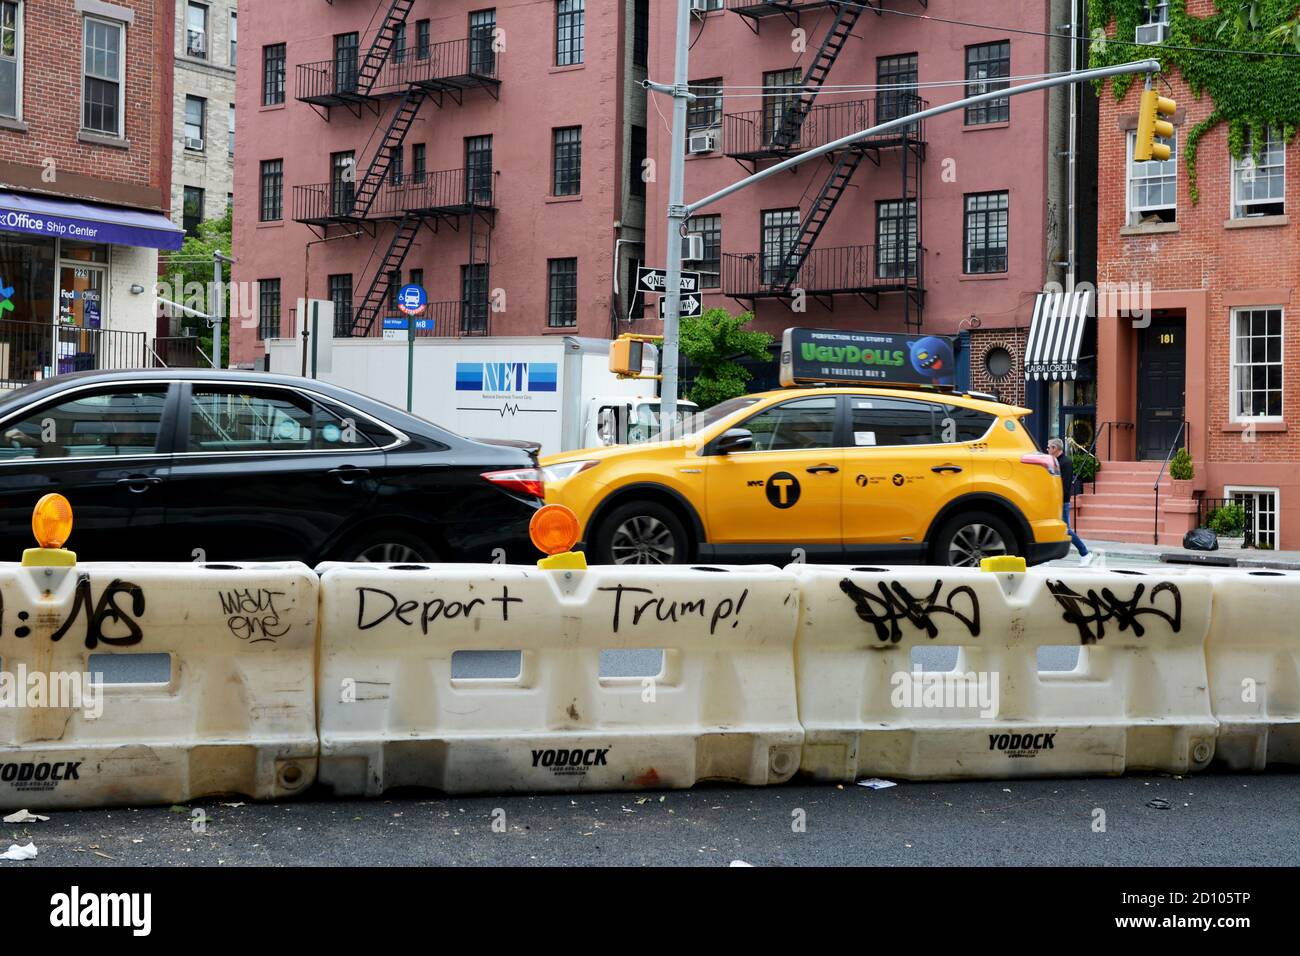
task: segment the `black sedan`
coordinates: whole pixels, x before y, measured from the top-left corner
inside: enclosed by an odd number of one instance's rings
[[[31,510],[42,495],[56,491],[70,499],[75,526],[68,546],[82,560],[144,561],[329,560],[395,562],[535,560],[526,529],[544,494],[529,448],[468,440],[378,401],[322,382],[286,376],[211,370],[166,369],[68,374],[27,386],[0,398],[0,561],[16,561],[31,546]]]

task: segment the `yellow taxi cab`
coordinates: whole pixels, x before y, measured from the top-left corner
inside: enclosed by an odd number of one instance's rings
[[[1013,553],[1035,564],[1065,556],[1070,545],[1062,515],[1062,483],[1022,422],[1031,411],[976,395],[908,386],[787,388],[725,401],[666,431],[657,442],[552,455],[540,461],[546,504],[564,504],[577,514],[589,558],[600,564],[668,564],[710,560],[926,563],[976,567],[982,558]]]

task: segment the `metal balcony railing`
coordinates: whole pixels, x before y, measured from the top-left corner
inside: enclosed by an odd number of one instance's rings
[[[436,338],[474,336],[486,336],[490,334],[490,308],[487,299],[472,304],[467,300],[456,299],[428,303],[425,315],[415,318],[417,338]],[[390,304],[382,310],[378,319],[365,331],[354,337],[381,338],[384,334],[384,319],[400,319],[405,321],[406,317]]]
[[[79,371],[148,368],[146,333],[37,323],[6,321],[0,323],[0,388],[14,388],[49,376]]]
[[[393,50],[380,69],[369,92],[359,90],[359,67],[354,60],[342,58],[302,64],[297,67],[296,98],[300,101],[329,106],[402,96],[410,86],[420,86],[432,91],[458,91],[481,87],[495,88],[499,83],[500,54],[492,48],[491,37],[458,39],[424,46],[412,46]]]
[[[746,159],[793,155],[834,141],[886,121],[926,109],[928,102],[910,93],[884,93],[874,98],[817,105],[810,110],[799,129],[797,138],[790,142],[781,142],[782,114],[779,99],[763,110],[726,114],[724,118],[723,153],[733,158]],[[924,122],[918,121],[907,126],[875,135],[862,141],[860,145],[870,148],[889,148],[925,141]]]
[[[395,219],[410,213],[437,215],[467,215],[475,211],[492,211],[496,209],[495,175],[489,171],[459,168],[433,172],[408,174],[397,180],[390,177],[381,185],[368,212],[362,216],[357,204],[355,183],[339,182],[295,186],[293,192],[293,220],[315,225],[351,222],[366,219]]]
[[[724,295],[742,299],[785,297],[790,295],[786,287],[815,295],[849,294],[923,290],[923,265],[924,247],[891,245],[850,246],[812,249],[796,271],[792,286],[778,250],[765,257],[761,252],[722,255],[722,283]]]
[[[832,0],[726,0],[725,9],[752,18],[759,18],[777,15],[784,15],[832,5]]]

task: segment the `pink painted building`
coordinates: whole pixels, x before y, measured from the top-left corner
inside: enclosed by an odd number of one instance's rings
[[[1066,257],[1064,149],[1068,126],[1064,95],[1036,93],[935,117],[912,129],[882,134],[864,148],[811,162],[703,209],[691,229],[705,236],[706,260],[686,267],[704,271],[708,307],[755,310],[756,327],[777,334],[790,325],[964,335],[972,387],[998,390],[1006,400],[1026,400],[1022,363],[1036,296],[1046,280],[1064,277],[1058,263]],[[1069,21],[1069,3],[1022,0],[973,7],[955,0],[882,0],[877,4],[713,0],[710,11],[693,15],[690,79],[698,99],[691,108],[685,196],[690,203],[757,169],[893,117],[984,91],[1007,78],[1067,68],[1067,42],[998,29],[996,25],[1050,33]],[[669,126],[651,104],[648,141],[656,180],[649,185],[647,231],[648,264],[663,265],[670,142]],[[675,3],[654,4],[649,72],[656,81],[672,82]],[[993,24],[993,28],[942,23],[944,18]],[[659,98],[664,118],[671,104]]]
[[[647,3],[630,0],[501,0],[492,8],[482,0],[282,0],[241,9],[242,38],[250,64],[237,78],[236,108],[241,118],[234,226],[235,283],[255,283],[253,316],[237,317],[232,327],[231,362],[255,365],[270,338],[295,334],[294,305],[303,297],[334,300],[337,335],[376,336],[396,311],[395,290],[410,281],[428,289],[432,326],[420,333],[440,336],[558,334],[610,337],[619,311],[614,282],[640,259],[644,208],[640,177],[631,178],[632,154],[643,149]]]

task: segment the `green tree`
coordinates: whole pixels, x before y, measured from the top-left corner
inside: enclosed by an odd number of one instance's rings
[[[680,327],[680,350],[699,370],[688,397],[703,409],[728,399],[745,394],[748,381],[752,378],[751,373],[734,360],[741,357],[765,358],[774,339],[770,334],[745,328],[753,319],[752,311],[734,317],[724,308],[706,310],[700,317],[683,317]]]
[[[229,257],[232,246],[232,211],[228,208],[223,218],[203,221],[197,227],[197,236],[187,236],[180,250],[164,258],[161,292],[166,298],[209,315],[213,314],[213,253],[219,250]],[[203,319],[180,312],[182,334],[198,336],[201,347],[208,356],[212,355],[212,327]],[[223,316],[223,359],[229,355],[230,296],[227,292]],[[230,263],[223,263],[222,280],[227,289],[231,278]]]

